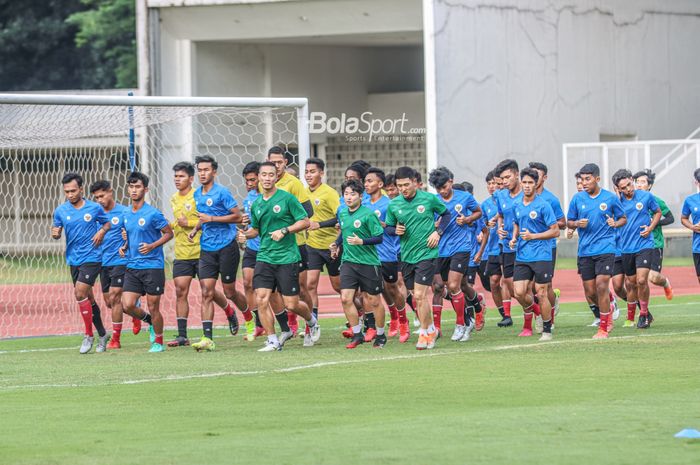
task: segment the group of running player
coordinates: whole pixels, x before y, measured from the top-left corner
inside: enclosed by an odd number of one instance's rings
[[[317,158],[306,159],[304,175],[308,187],[288,171],[289,155],[280,147],[271,148],[265,162],[248,162],[242,173],[248,193],[241,208],[228,189],[216,181],[218,163],[209,155],[173,166],[175,191],[171,199],[173,221],[145,201],[150,178],[135,171],[127,179],[130,207],[117,203],[109,181],[94,182],[89,189],[96,202],[84,198],[82,176],[69,172],[62,180],[66,201],[55,210],[51,236],[58,240],[65,229],[67,259],[86,332],[79,353],[88,353],[94,345],[93,325],[98,333],[97,352],[119,348],[124,312],[132,317],[134,334],[147,322],[152,352],[162,352],[166,346],[190,346],[187,330],[189,290],[194,277],[200,279],[202,338],[190,345],[198,351],[214,351],[213,330],[214,304],[224,310],[233,336],[240,330],[235,308],[243,315],[247,342],[267,334],[262,351],[278,351],[299,332],[298,316],[305,320],[303,346],[313,346],[320,339],[318,286],[323,268],[340,299],[348,322],[348,350],[367,342],[381,349],[394,336],[403,344],[411,338],[406,306],[413,308],[418,350],[433,348],[441,334],[441,314],[444,300],[449,299],[457,317],[452,341],[464,342],[484,327],[485,299],[473,289],[477,274],[501,314],[498,327],[512,326],[511,302],[514,298],[524,310],[523,338],[540,332],[542,341],[551,340],[560,292],[552,287],[560,230],[570,239],[578,231],[578,272],[598,330],[593,338],[607,338],[619,308],[609,283],[619,299],[627,300],[627,326],[634,326],[636,309],[640,309],[637,328],[648,328],[654,319],[649,311],[649,282],[663,287],[669,300],[673,294],[669,280],[661,274],[664,241],[660,227],[675,220],[663,201],[650,194],[655,175],[647,170],[635,174],[621,169],[612,176],[616,194],[600,188],[600,170],[594,163],[583,166],[576,175],[578,189],[565,216],[558,199],[544,187],[548,167],[535,161],[521,171],[515,160],[504,160],[485,177],[489,196],[481,205],[473,198],[471,183],[456,183],[452,171],[442,166],[429,173],[428,182],[437,194],[425,192],[420,174],[408,166],[389,174],[360,160],[347,167],[340,195],[323,181],[326,162]],[[166,287],[163,245],[175,238],[172,272],[176,296],[177,336],[164,344],[160,298]],[[697,274],[700,278],[700,194],[694,194],[684,203],[681,223],[693,231],[693,250]],[[98,275],[114,326],[110,337],[105,330],[92,289]],[[236,287],[237,270],[242,260],[243,294]],[[386,334],[383,298],[391,316]],[[148,312],[139,306],[144,295]],[[201,186],[193,188],[195,173]],[[694,174],[700,186],[700,169]],[[215,287],[219,279],[223,293]]]

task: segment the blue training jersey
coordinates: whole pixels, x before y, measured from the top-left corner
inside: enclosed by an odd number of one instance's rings
[[[213,216],[225,216],[230,214],[232,209],[238,206],[236,201],[228,189],[217,183],[214,183],[211,189],[206,193],[203,192],[202,185],[198,187],[194,194],[197,210],[199,213]],[[209,222],[202,224],[202,235],[200,240],[201,250],[206,251],[216,251],[221,249],[228,245],[235,239],[236,233],[236,226],[232,223]]]
[[[68,265],[75,266],[87,263],[101,263],[102,249],[93,247],[92,238],[97,232],[109,219],[102,208],[98,203],[83,199],[84,203],[80,209],[76,209],[70,202],[66,201],[55,209],[53,216],[53,227],[63,227],[66,244],[66,261]]]
[[[495,193],[498,208],[498,212],[503,218],[503,229],[508,233],[506,239],[500,239],[500,243],[503,253],[513,253],[516,251],[510,248],[509,243],[512,237],[513,229],[513,223],[515,222],[514,203],[523,198],[523,194],[522,190],[514,197],[510,195],[510,191],[507,189],[503,189]]]
[[[551,206],[547,201],[539,196],[536,196],[531,203],[525,205],[524,199],[518,200],[514,205],[515,218],[521,232],[528,231],[532,233],[539,233],[546,232],[552,225],[557,223],[557,219]],[[552,261],[552,249],[550,240],[532,240],[526,241],[518,237],[516,247],[516,260],[522,262]]]
[[[500,255],[500,243],[497,231],[497,225],[496,225],[489,229],[489,236],[485,251],[485,256],[496,256]],[[485,221],[487,222],[498,214],[497,200],[492,196],[484,201],[481,206]]]
[[[376,245],[376,249],[381,262],[397,262],[400,249],[400,236],[391,236],[385,231],[383,235],[383,240],[380,244]],[[389,196],[383,195],[374,203],[372,203],[370,195],[366,200],[364,198],[362,204],[372,210],[382,223],[385,223],[387,210],[390,202]]]
[[[548,189],[544,188],[541,194],[537,195],[548,203],[552,209],[555,217],[557,221],[565,217],[561,204],[560,200],[553,194]],[[557,248],[557,237],[550,240],[552,249]]]
[[[480,265],[478,263],[474,262],[474,258],[478,252],[481,246],[477,238],[478,236],[486,226],[486,222],[483,216],[471,225],[472,230],[472,234],[471,249],[470,256],[469,267],[476,267]],[[484,261],[488,259],[488,248],[485,248],[480,261]]]
[[[686,198],[682,207],[682,216],[688,217],[692,224],[700,223],[700,193],[696,193]],[[693,253],[700,253],[700,234],[693,231],[692,250]]]
[[[111,229],[106,233],[101,247],[102,257],[102,267],[127,265],[127,258],[119,256],[119,248],[125,243],[122,237],[123,219],[124,214],[129,208],[117,202],[111,211],[105,212],[111,224]]]
[[[169,224],[164,215],[159,210],[145,202],[140,209],[134,212],[132,208],[127,208],[123,215],[123,225],[127,232],[128,246],[128,258],[127,267],[133,269],[164,269],[164,255],[162,246],[156,248],[144,255],[139,250],[140,245],[144,243],[150,244],[156,241],[162,237],[161,230]]]
[[[259,192],[255,189],[249,191],[246,197],[243,201],[243,212],[250,216],[253,203],[259,196]],[[259,236],[252,239],[247,239],[246,244],[246,248],[255,251],[259,251],[260,240]]]
[[[616,253],[616,230],[607,225],[607,217],[609,216],[616,220],[625,215],[617,196],[609,191],[602,189],[596,197],[592,197],[585,191],[578,192],[571,200],[567,218],[572,221],[583,219],[588,219],[588,224],[586,228],[578,228],[579,239],[578,250],[578,257],[584,257]]]
[[[651,233],[645,238],[640,235],[642,226],[649,226],[651,222],[650,211],[656,212],[660,208],[653,195],[649,192],[641,190],[635,190],[632,199],[627,199],[624,195],[620,195],[620,200],[622,208],[627,218],[627,222],[623,227],[618,228],[620,239],[619,245],[621,253],[626,254],[636,253],[646,249],[654,248],[653,233]]]
[[[455,222],[460,215],[467,216],[471,215],[479,205],[472,195],[468,192],[459,190],[453,190],[452,198],[448,201],[436,194],[437,198],[443,203],[451,214],[451,219],[442,236],[439,242],[439,257],[451,257],[457,253],[471,252],[472,244],[473,228],[465,224],[460,226]]]

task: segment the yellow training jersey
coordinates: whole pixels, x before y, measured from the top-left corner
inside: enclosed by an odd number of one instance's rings
[[[192,242],[189,241],[188,236],[192,229],[197,225],[198,221],[196,206],[194,198],[194,189],[192,189],[184,196],[176,191],[171,198],[171,205],[175,219],[171,222],[171,226],[174,232],[175,246],[175,258],[179,260],[186,260],[199,259],[200,255],[200,233],[197,234]],[[187,227],[183,227],[178,224],[178,219],[183,216],[187,219]]]
[[[294,176],[286,172],[276,183],[276,187],[285,191],[295,196],[300,203],[303,203],[309,200],[308,192],[300,180]],[[297,245],[304,245],[306,242],[306,232],[301,232],[296,234]]]
[[[325,221],[334,218],[340,205],[339,197],[337,192],[327,184],[323,183],[318,186],[316,190],[312,191],[307,187],[306,189],[314,211],[311,220],[317,222]],[[337,232],[335,228],[322,228],[317,230],[307,232],[307,244],[311,247],[318,249],[327,249],[337,239]]]

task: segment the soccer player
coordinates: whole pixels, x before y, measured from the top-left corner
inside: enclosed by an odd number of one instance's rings
[[[552,339],[552,306],[548,297],[549,288],[551,284],[554,266],[552,255],[551,239],[558,237],[560,230],[558,220],[549,202],[541,195],[536,194],[539,177],[538,170],[529,167],[522,170],[520,174],[523,197],[515,202],[514,209],[515,224],[509,246],[516,249],[516,259],[514,273],[514,283],[515,297],[524,309],[524,322],[520,337],[532,336],[532,325],[533,315],[542,317],[541,341],[548,341]],[[531,291],[533,281],[539,302],[535,302]]]
[[[54,240],[60,239],[64,229],[66,238],[66,261],[69,266],[74,287],[74,293],[85,328],[84,337],[79,352],[84,355],[91,350],[94,342],[93,323],[98,332],[98,341],[97,352],[105,352],[109,338],[102,323],[99,308],[94,298],[92,288],[101,270],[101,252],[100,247],[110,227],[111,223],[100,205],[83,197],[83,179],[78,173],[67,173],[61,178],[66,201],[55,209],[53,216],[53,226],[50,233]]]
[[[696,273],[699,284],[700,282],[700,193],[696,193],[687,197],[683,204],[681,216],[681,224],[693,232],[692,250]],[[700,189],[700,167],[694,171],[694,177],[696,186]]]
[[[236,239],[236,228],[234,223],[240,223],[242,217],[235,199],[227,189],[216,182],[218,163],[212,156],[196,156],[195,161],[200,185],[193,194],[199,221],[187,237],[192,241],[201,229],[199,267],[198,271],[202,296],[201,310],[203,330],[203,336],[199,342],[191,344],[196,351],[211,351],[215,349],[213,338],[213,326],[215,290],[216,283],[220,276],[225,298],[234,302],[245,318],[246,338],[250,340],[254,339],[255,327],[253,315],[247,304],[246,297],[237,290],[235,284],[237,271],[240,259],[240,254]],[[235,335],[238,330],[238,321],[232,306],[226,305],[226,311],[231,334]]]
[[[640,307],[640,315],[637,325],[641,330],[649,327],[653,319],[648,309],[649,303],[649,273],[653,262],[654,244],[652,232],[656,227],[661,217],[661,210],[653,195],[647,191],[641,190],[636,190],[632,174],[628,169],[621,169],[616,172],[611,179],[618,190],[622,208],[627,219],[626,224],[618,230],[620,239],[619,243],[626,280],[628,320],[634,321],[634,314],[638,300]],[[650,211],[653,215],[650,219]]]
[[[454,175],[450,170],[443,166],[429,172],[429,183],[437,192],[437,197],[445,206],[451,214],[451,221],[445,228],[438,247],[438,264],[433,282],[433,319],[438,330],[441,330],[440,320],[445,286],[450,294],[450,299],[456,314],[456,325],[451,340],[464,342],[468,341],[473,325],[471,321],[465,321],[466,307],[465,294],[462,290],[462,280],[468,269],[470,252],[472,245],[472,224],[482,216],[481,208],[472,195],[466,191],[453,189]],[[466,297],[472,307],[479,306],[477,293],[472,287],[468,285]]]
[[[304,338],[304,347],[313,346],[320,336],[320,328],[316,318],[307,304],[299,299],[300,287],[300,265],[301,256],[294,234],[302,232],[309,226],[308,213],[294,195],[277,187],[278,170],[276,164],[271,162],[262,162],[259,169],[259,178],[262,191],[252,206],[250,228],[239,232],[249,239],[260,236],[260,244],[253,281],[260,318],[267,335],[266,345],[259,351],[263,352],[281,350],[282,346],[274,330],[274,318],[269,306],[270,297],[275,289],[282,295],[284,307],[305,319],[307,326]]]
[[[112,335],[106,349],[117,349],[121,348],[120,340],[123,322],[123,311],[121,300],[127,261],[125,257],[120,256],[119,249],[123,244],[122,234],[123,222],[123,216],[128,207],[115,202],[113,190],[109,181],[101,180],[90,185],[90,192],[98,204],[102,207],[110,221],[111,226],[105,235],[102,244],[102,257],[100,279],[104,299],[112,314]],[[140,332],[141,320],[133,319],[134,334]]]
[[[432,321],[432,313],[427,298],[427,293],[432,284],[435,273],[440,239],[451,219],[451,215],[445,206],[436,196],[418,189],[417,172],[409,167],[400,167],[395,174],[396,184],[401,194],[390,202],[386,217],[387,233],[400,236],[402,268],[403,276],[407,289],[412,291],[416,301],[416,308],[420,323],[419,338],[416,346],[418,350],[433,349],[438,333]],[[440,216],[437,228],[435,226],[435,214]]]
[[[387,174],[386,177],[386,183],[384,187],[384,191],[385,191],[387,196],[391,201],[399,195],[398,189],[396,185],[394,174]]]
[[[170,347],[188,346],[190,342],[187,335],[187,324],[189,312],[189,303],[188,298],[192,280],[198,275],[200,254],[200,239],[196,234],[190,242],[189,235],[197,225],[199,221],[193,186],[195,170],[194,165],[188,162],[179,162],[173,166],[174,176],[174,183],[177,190],[171,197],[171,206],[175,219],[171,224],[174,233],[175,243],[174,251],[175,255],[172,272],[176,293],[176,312],[178,335],[166,344]],[[232,314],[233,310],[229,305],[226,298],[220,291],[215,290],[214,302],[228,314]]]
[[[122,304],[125,312],[148,323],[151,340],[150,352],[163,352],[163,317],[160,311],[160,300],[165,288],[165,279],[163,245],[174,237],[171,226],[159,210],[145,202],[145,196],[148,191],[149,179],[144,173],[132,172],[127,179],[128,189],[131,205],[124,213],[123,220],[126,242],[120,249],[120,253],[128,258],[123,287]],[[137,307],[137,302],[145,293],[149,314]]]
[[[593,304],[598,306],[600,313],[600,323],[598,331],[593,337],[597,339],[607,338],[610,316],[610,299],[609,284],[613,271],[616,246],[615,237],[615,229],[625,225],[626,219],[619,200],[615,194],[600,187],[600,168],[594,164],[586,164],[579,171],[581,176],[583,191],[577,193],[571,200],[567,216],[567,228],[579,231],[578,260],[585,293]]]
[[[673,290],[669,279],[661,273],[663,260],[663,253],[665,242],[662,227],[673,223],[675,219],[672,213],[665,202],[660,197],[653,195],[661,210],[662,216],[657,226],[652,232],[654,241],[654,251],[651,269],[649,275],[649,279],[652,284],[663,288],[667,300],[672,300],[673,296]],[[655,180],[655,174],[649,168],[638,172],[634,174],[635,188],[640,190],[651,191]]]
[[[486,266],[486,273],[489,283],[489,291],[491,292],[493,300],[502,319],[499,323],[500,326],[508,326],[512,325],[512,320],[510,316],[506,317],[503,302],[503,294],[502,281],[503,269],[501,261],[501,250],[500,239],[497,233],[498,229],[497,223],[498,213],[498,201],[496,194],[502,187],[501,178],[495,174],[495,169],[487,174],[485,179],[489,196],[481,205],[482,211],[485,217],[486,225],[489,231],[488,239],[486,245],[486,252],[488,256]]]
[[[325,162],[318,158],[310,158],[306,161],[305,172],[305,179],[308,186],[306,190],[313,207],[313,215],[310,219],[310,224],[307,234],[306,248],[308,257],[307,285],[313,304],[312,312],[318,317],[319,300],[318,295],[318,287],[321,271],[326,267],[331,285],[336,292],[340,293],[340,260],[331,258],[329,247],[336,240],[337,232],[334,226],[337,220],[336,216],[340,203],[337,191],[323,181]]]
[[[467,293],[468,286],[474,287],[476,280],[478,274],[482,285],[486,291],[490,292],[490,283],[486,272],[488,257],[488,252],[486,247],[489,236],[489,232],[482,207],[482,216],[470,227],[472,232],[471,239],[470,254],[468,270],[462,281],[462,292]],[[486,308],[483,294],[478,294],[479,307],[481,311],[474,313],[474,329],[480,332],[483,328]],[[473,185],[465,180],[461,185],[455,184],[453,189],[459,189],[461,186],[468,193],[473,195]],[[467,306],[467,313],[476,309],[471,310]]]
[[[399,285],[399,237],[390,235],[384,230],[383,241],[375,246],[381,263],[382,280],[384,284],[382,294],[390,312],[389,337],[394,337],[398,334],[400,343],[406,343],[410,337],[410,331],[405,307],[406,303],[404,295]],[[390,201],[389,197],[382,193],[386,179],[384,171],[375,167],[370,167],[366,173],[364,183],[365,191],[370,198],[362,203],[374,212],[379,219],[382,227],[385,227],[386,215]]]
[[[353,349],[366,341],[355,305],[354,298],[358,290],[363,293],[363,304],[369,312],[375,314],[376,333],[373,346],[381,349],[386,343],[384,310],[381,303],[382,279],[380,272],[380,260],[375,246],[383,241],[384,230],[377,215],[367,207],[362,205],[363,189],[361,181],[353,179],[343,183],[342,187],[346,208],[338,210],[338,219],[340,227],[340,233],[337,240],[330,245],[331,256],[337,259],[341,242],[343,246],[341,274],[341,300],[344,312],[353,332],[353,336],[346,348]]]

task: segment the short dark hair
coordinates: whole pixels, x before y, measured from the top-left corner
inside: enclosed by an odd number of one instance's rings
[[[510,159],[506,159],[499,163],[493,173],[499,177],[500,177],[504,171],[512,171],[519,174],[519,167],[517,161]]]
[[[77,173],[71,172],[65,173],[62,179],[62,184],[64,185],[70,183],[74,181],[76,182],[79,188],[82,188],[84,181],[81,175]]]
[[[600,169],[597,164],[591,163],[587,164],[585,164],[579,171],[580,176],[587,175],[591,175],[595,177],[601,176],[600,175]]]
[[[313,157],[312,158],[308,158],[306,161],[306,165],[312,164],[317,166],[317,168],[321,171],[325,171],[325,163],[322,159]]]
[[[422,176],[420,172],[416,170],[415,173],[415,181],[418,183],[422,183]]]
[[[582,177],[580,172],[576,172],[574,175],[575,179],[577,179],[577,180],[582,178]]]
[[[261,163],[256,161],[252,161],[252,162],[247,163],[244,167],[242,171],[242,175],[245,176],[248,174],[253,173],[258,174]]]
[[[293,157],[291,153],[289,151],[282,147],[278,146],[273,146],[268,150],[267,155],[268,160],[271,154],[278,154],[283,156],[287,162],[288,164],[293,162]]]
[[[630,179],[634,178],[630,170],[626,169],[619,169],[614,173],[612,177],[613,185],[617,187],[619,182],[624,179]]]
[[[444,186],[449,180],[454,180],[454,175],[447,167],[441,166],[429,172],[429,184],[436,188],[440,188]]]
[[[208,155],[204,155],[202,156],[197,156],[195,159],[195,165],[197,165],[200,163],[210,163],[213,169],[216,170],[218,169],[218,163],[212,156]]]
[[[387,178],[384,171],[382,169],[375,167],[370,167],[367,171],[367,172],[365,176],[369,174],[374,174],[381,180],[384,185],[386,185]]]
[[[488,172],[485,178],[485,180],[487,183],[493,180],[495,177],[493,170]]]
[[[178,163],[173,166],[173,171],[176,172],[183,171],[189,176],[194,176],[195,173],[195,169],[193,164],[189,162],[184,161]]]
[[[394,175],[396,180],[402,179],[406,179],[417,180],[417,173],[412,167],[404,166],[397,169]]]
[[[276,171],[276,167],[274,163],[267,161],[259,163],[258,172],[264,167],[273,167]]]
[[[453,190],[462,191],[466,191],[466,190],[463,184],[459,183],[455,183],[453,186]]]
[[[650,169],[646,169],[639,171],[633,175],[633,179],[636,181],[638,178],[642,177],[646,177],[650,186],[654,185],[656,174]]]
[[[353,162],[351,165],[346,168],[345,173],[347,173],[347,171],[353,171],[357,173],[361,179],[364,179],[364,177],[367,171],[367,167],[366,167],[362,164],[356,163],[358,162]]]
[[[358,180],[354,179],[350,179],[350,180],[344,182],[341,186],[341,192],[344,196],[345,191],[348,187],[360,195],[362,195],[364,191],[364,188],[362,183]]]
[[[543,172],[545,175],[548,174],[548,169],[546,165],[540,162],[530,162],[528,165],[529,167]]]
[[[385,186],[389,186],[397,184],[396,183],[394,174],[387,174],[386,177]]]
[[[91,184],[90,189],[90,193],[93,194],[98,191],[105,190],[103,191],[108,191],[111,189],[111,185],[109,181],[107,180],[99,180]]]
[[[463,181],[461,184],[462,187],[463,185],[464,190],[470,193],[471,194],[473,194],[473,184],[467,181]]]
[[[521,179],[526,176],[530,177],[535,181],[533,182],[537,183],[539,179],[539,175],[538,171],[534,168],[530,167],[526,167],[520,171],[520,177]]]
[[[697,182],[700,182],[700,168],[699,168],[694,171],[694,177]]]
[[[140,181],[142,182],[144,187],[148,187],[149,185],[149,177],[143,173],[135,171],[129,174],[127,181],[127,184],[134,184]]]

